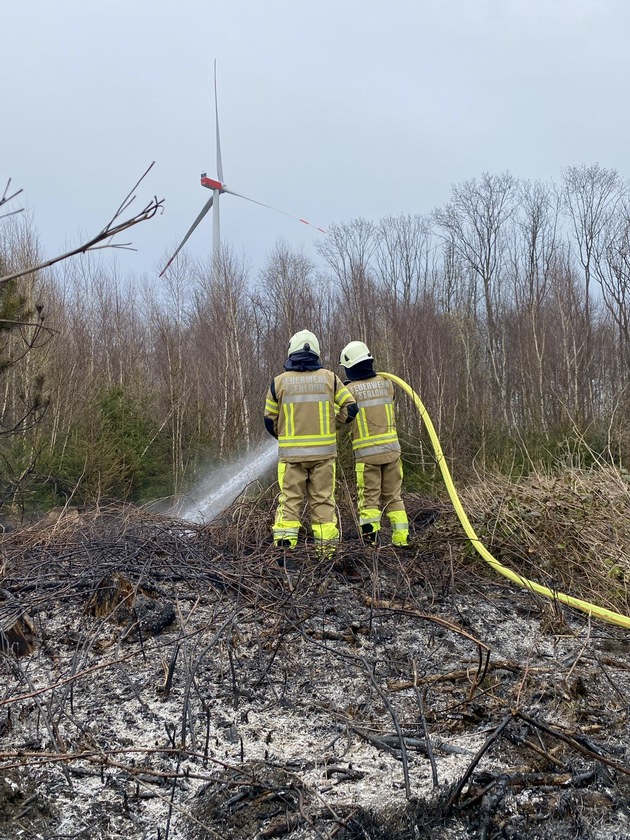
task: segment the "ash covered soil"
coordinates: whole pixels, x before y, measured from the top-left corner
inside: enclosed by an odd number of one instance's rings
[[[298,570],[283,569],[268,536],[272,508],[242,502],[212,526],[199,526],[129,508],[67,514],[5,535],[0,545],[0,626],[5,631],[0,660],[0,838],[114,838],[158,840],[273,837],[354,840],[398,838],[630,838],[630,638],[627,630],[597,621],[494,578],[481,561],[439,532],[450,511],[434,524],[422,498],[412,496],[408,504],[415,523],[415,548],[406,552],[362,546],[350,518],[335,561],[319,562],[307,543],[293,554]]]

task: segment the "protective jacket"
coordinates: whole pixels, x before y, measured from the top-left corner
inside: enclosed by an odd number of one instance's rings
[[[346,387],[358,403],[359,411],[355,421],[350,430],[355,461],[374,465],[391,463],[401,456],[401,448],[397,434],[394,407],[394,388],[392,382],[374,373],[366,378],[346,381]]]
[[[264,416],[267,430],[279,440],[279,460],[294,463],[323,460],[336,456],[336,421],[353,419],[357,411],[355,399],[341,381],[332,371],[322,368],[314,354],[309,353],[299,354],[295,353],[285,362],[285,372],[274,378],[267,392]]]

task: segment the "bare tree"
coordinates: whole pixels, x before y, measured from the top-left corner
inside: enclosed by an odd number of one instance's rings
[[[617,330],[619,346],[624,363],[621,368],[622,382],[624,386],[630,382],[630,198],[626,195],[618,205],[614,215],[604,229],[603,234],[594,245],[594,264],[596,277],[601,287],[603,301],[614,322]]]
[[[4,276],[0,276],[0,287],[9,282],[23,276],[51,266],[70,257],[90,251],[107,248],[131,249],[130,243],[118,243],[113,241],[115,237],[138,224],[153,218],[163,207],[164,200],[158,200],[156,196],[140,211],[126,218],[122,218],[135,199],[135,191],[141,182],[146,176],[154,164],[152,163],[122,202],[112,217],[102,230],[93,237],[72,250],[33,265],[12,272]],[[20,191],[11,197],[16,196]]]
[[[265,383],[254,372],[255,351],[253,321],[248,290],[250,282],[247,266],[226,247],[222,247],[221,253],[211,272],[201,268],[198,274],[199,290],[195,300],[194,331],[197,358],[202,372],[207,411],[213,421],[212,429],[219,457],[224,458],[243,443],[248,449],[252,441],[252,427],[251,418],[254,404],[258,410],[264,396]]]
[[[376,251],[376,262],[380,282],[385,290],[391,304],[407,308],[416,303],[420,295],[428,292],[431,245],[431,228],[429,219],[419,215],[402,215],[383,218],[378,227],[378,245]]]
[[[186,470],[186,434],[189,423],[190,402],[193,386],[191,359],[193,352],[191,331],[194,314],[194,295],[198,287],[198,282],[194,276],[189,260],[185,255],[178,261],[176,266],[162,277],[162,286],[157,290],[152,286],[146,286],[144,292],[149,308],[156,366],[162,390],[164,420],[170,430],[171,446],[171,466],[174,492],[180,491]]]
[[[551,367],[553,372],[548,387],[553,395],[547,406],[547,415],[556,428],[566,426],[567,422],[580,422],[583,393],[581,385],[581,361],[583,350],[585,311],[584,288],[577,273],[566,242],[554,269],[552,291],[554,302],[554,315],[555,323],[551,325],[556,337]]]
[[[558,195],[546,185],[539,182],[522,182],[521,188],[520,214],[515,220],[510,250],[514,310],[513,321],[516,332],[510,355],[515,372],[514,387],[516,398],[511,401],[511,412],[520,411],[520,416],[514,418],[515,426],[522,426],[528,422],[545,433],[548,429],[545,407],[546,381],[545,357],[550,325],[547,315],[551,302],[551,287],[559,256],[558,241],[560,202]]]
[[[9,195],[9,190],[11,183],[11,178],[9,178],[2,195],[0,198],[0,208],[11,202],[11,201],[24,191],[21,188],[10,194]],[[17,208],[10,211],[6,211],[1,214],[0,218],[4,218],[8,216],[14,215],[22,212],[23,208]]]
[[[584,320],[582,326],[583,340],[579,348],[578,362],[579,368],[579,386],[582,397],[580,409],[585,421],[591,416],[593,400],[591,369],[592,359],[592,325],[591,312],[593,301],[591,288],[594,269],[594,259],[600,247],[598,242],[610,224],[622,196],[621,180],[616,170],[602,168],[598,164],[567,167],[563,173],[563,194],[565,205],[571,224],[579,261],[583,271],[584,307]]]
[[[381,316],[375,323],[377,334],[369,338],[376,348],[381,367],[394,365],[404,379],[410,376],[410,361],[415,355],[415,345],[425,339],[418,320],[424,320],[423,311],[426,307],[432,312],[434,305],[434,294],[431,282],[431,264],[432,248],[430,224],[427,218],[417,215],[401,215],[383,219],[378,228],[378,243],[375,255],[378,290],[382,303],[379,309]]]
[[[329,225],[328,234],[325,239],[316,243],[316,248],[331,270],[338,289],[340,306],[343,310],[349,334],[357,338],[364,338],[373,334],[374,314],[374,278],[371,265],[371,261],[378,245],[378,229],[374,223],[359,218],[347,223]]]
[[[262,361],[267,365],[266,378],[280,364],[284,357],[290,335],[303,328],[318,330],[318,280],[315,275],[315,266],[303,253],[294,251],[282,242],[277,242],[260,274],[258,286],[252,297],[254,305],[254,317],[259,337],[257,343],[262,355]]]
[[[484,306],[483,315],[488,352],[498,401],[502,411],[505,423],[509,426],[504,344],[500,315],[504,300],[503,274],[504,270],[507,224],[517,210],[518,183],[511,174],[492,175],[484,172],[480,181],[474,179],[453,187],[451,200],[444,208],[436,210],[434,217],[445,238],[481,281],[481,295]]]

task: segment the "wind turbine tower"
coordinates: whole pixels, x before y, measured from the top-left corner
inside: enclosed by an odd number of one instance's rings
[[[228,188],[224,182],[219,125],[216,64],[216,59],[214,65],[215,128],[216,134],[216,162],[218,179],[209,178],[205,172],[201,174],[201,185],[211,190],[212,194],[161,272],[160,277],[167,271],[194,231],[209,211],[213,207],[213,265],[217,266],[220,253],[220,196],[226,193],[246,200],[263,207],[273,210],[296,220],[303,224],[311,226],[321,233],[326,233],[325,229],[313,224],[307,220],[291,214],[272,206],[248,197]]]

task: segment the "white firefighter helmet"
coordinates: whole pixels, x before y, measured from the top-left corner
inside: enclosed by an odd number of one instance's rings
[[[340,365],[346,368],[350,368],[363,361],[373,359],[371,352],[365,343],[361,341],[352,341],[345,346],[341,352],[340,357]]]
[[[320,353],[319,343],[317,337],[311,332],[305,329],[294,334],[290,339],[288,351],[288,355],[304,350],[309,350],[314,353],[319,357]]]

